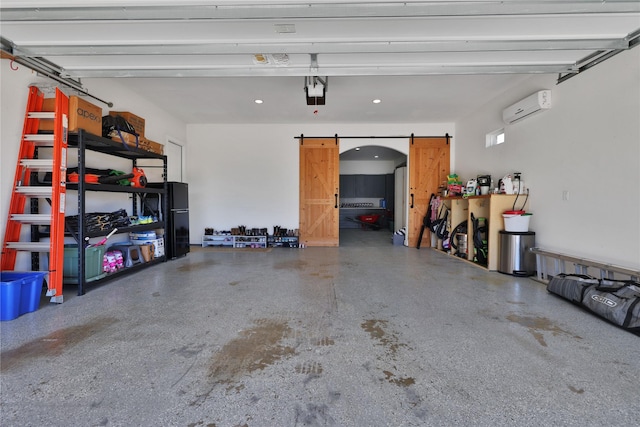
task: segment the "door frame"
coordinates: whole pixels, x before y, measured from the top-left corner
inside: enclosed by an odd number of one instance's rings
[[[352,138],[348,137],[340,137],[339,154],[343,154],[345,152],[359,147],[368,146],[380,146],[394,150],[405,155],[407,160],[407,166],[410,161],[409,156],[409,152],[411,140],[411,136],[391,137],[362,137]],[[408,225],[409,216],[408,205],[408,197],[405,206],[405,214],[404,223]],[[409,188],[408,179],[405,186],[405,194],[408,194]]]
[[[386,147],[407,155],[407,171],[409,172],[411,165],[411,159],[409,154],[412,138],[433,138],[430,136],[413,136],[415,135],[392,137],[358,137],[340,136],[336,133],[335,137],[339,139],[338,155],[357,147],[368,145],[374,145]],[[449,139],[450,153],[450,170],[453,170],[452,161],[454,152],[453,137],[447,132],[442,132],[445,134],[432,137],[445,137]],[[409,215],[410,197],[408,197],[405,206],[405,223],[409,225]],[[410,189],[410,181],[408,178],[405,188],[406,195],[409,195]]]
[[[186,149],[185,144],[178,139],[167,135],[166,142],[165,153],[168,157],[168,161],[172,150],[168,147],[172,147],[176,150],[179,150],[180,157],[179,162],[179,179],[171,179],[171,177],[167,176],[167,180],[170,181],[187,182],[186,171]],[[170,159],[174,161],[174,165],[176,159]],[[167,174],[169,174],[170,170],[167,170]],[[176,153],[179,151],[175,151]]]
[[[340,155],[353,150],[358,147],[382,147],[387,148],[396,152],[400,155],[404,156],[404,161],[395,165],[393,169],[389,172],[383,172],[386,174],[390,174],[394,176],[397,168],[401,165],[406,166],[408,162],[408,153],[403,150],[404,147],[400,147],[396,146],[404,143],[404,138],[390,138],[393,142],[387,144],[379,142],[383,139],[378,138],[378,139],[373,138],[369,139],[365,138],[359,138],[360,141],[365,140],[365,143],[358,143],[356,142],[353,148],[344,149],[340,149]],[[405,203],[404,218],[402,222],[406,224],[408,216],[406,209],[407,203]],[[367,174],[364,172],[359,171],[355,172],[347,173],[347,175],[352,174]],[[343,165],[341,164],[340,167],[339,174],[342,175],[345,171],[342,169]],[[405,184],[405,196],[407,193],[408,183]],[[373,174],[377,175],[384,173],[379,171]],[[409,144],[406,144],[407,152],[409,148]],[[342,195],[342,188],[341,193]]]

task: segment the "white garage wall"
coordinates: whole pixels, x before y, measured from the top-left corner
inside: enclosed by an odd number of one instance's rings
[[[145,118],[145,136],[150,139],[166,146],[168,138],[184,145],[188,145],[186,141],[186,124],[182,121],[171,115],[159,108],[153,103],[148,101],[125,88],[118,83],[118,79],[83,79],[83,83],[89,88],[91,93],[94,94],[102,99],[114,103],[113,107],[108,107],[103,104],[99,104],[103,109],[104,115],[109,111],[128,111]]]
[[[490,173],[495,180],[515,171],[522,172],[526,185],[531,188],[530,205],[532,213],[531,229],[536,232],[536,244],[542,248],[633,268],[640,268],[640,149],[640,48],[616,56],[583,73],[556,86],[555,77],[532,77],[516,90],[509,91],[492,100],[482,109],[457,123],[456,143],[459,148],[456,157],[457,173],[467,180],[481,173]],[[552,89],[553,105],[551,109],[507,127],[501,122],[501,109],[540,89]],[[504,125],[507,143],[500,146],[485,148],[485,134]],[[562,198],[563,191],[568,191],[568,201]]]
[[[319,125],[315,124],[231,125],[187,125],[187,133],[190,149],[187,155],[188,179],[190,186],[190,239],[193,244],[200,243],[204,228],[211,227],[217,230],[226,230],[241,225],[272,230],[274,225],[290,228],[299,228],[299,144],[297,136],[347,136],[386,136],[409,135],[413,133],[417,136],[441,136],[447,133],[454,135],[455,129],[452,123],[438,124],[361,124]],[[375,139],[375,144],[395,149],[406,154],[409,146],[408,140]],[[339,151],[343,152],[364,144],[362,139],[341,139]]]

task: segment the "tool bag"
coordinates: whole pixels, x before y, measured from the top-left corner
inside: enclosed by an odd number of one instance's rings
[[[602,279],[599,285],[588,288],[585,293],[583,301],[583,305],[588,309],[593,312],[617,325],[636,333],[640,333],[640,284],[630,281],[617,281]]]
[[[559,274],[551,279],[547,286],[547,290],[585,308],[595,314],[615,324],[636,334],[640,334],[640,283],[629,281],[621,281],[605,279],[597,279],[591,276],[575,274]]]
[[[436,234],[437,238],[444,240],[448,237],[448,219],[449,211],[443,203],[440,207],[440,211],[436,220],[431,222],[429,229]],[[442,214],[444,210],[444,215]]]
[[[103,212],[85,213],[84,217],[85,231],[88,233],[104,232],[112,230],[115,228],[121,228],[130,226],[131,222],[126,210],[121,209],[113,212]],[[65,228],[74,235],[77,235],[79,228],[78,215],[65,216]]]
[[[547,286],[547,290],[577,304],[581,304],[584,298],[585,293],[588,288],[596,286],[599,284],[599,280],[593,277],[587,275],[569,274],[558,274],[550,280]]]

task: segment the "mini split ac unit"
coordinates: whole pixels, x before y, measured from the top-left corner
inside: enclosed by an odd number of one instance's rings
[[[507,124],[511,124],[544,110],[551,108],[551,90],[541,90],[525,98],[503,110],[503,121]]]

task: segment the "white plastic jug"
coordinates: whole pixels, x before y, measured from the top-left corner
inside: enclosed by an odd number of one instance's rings
[[[500,186],[500,192],[504,194],[514,194],[513,182],[512,181],[511,175],[506,175],[506,176],[502,178]]]

